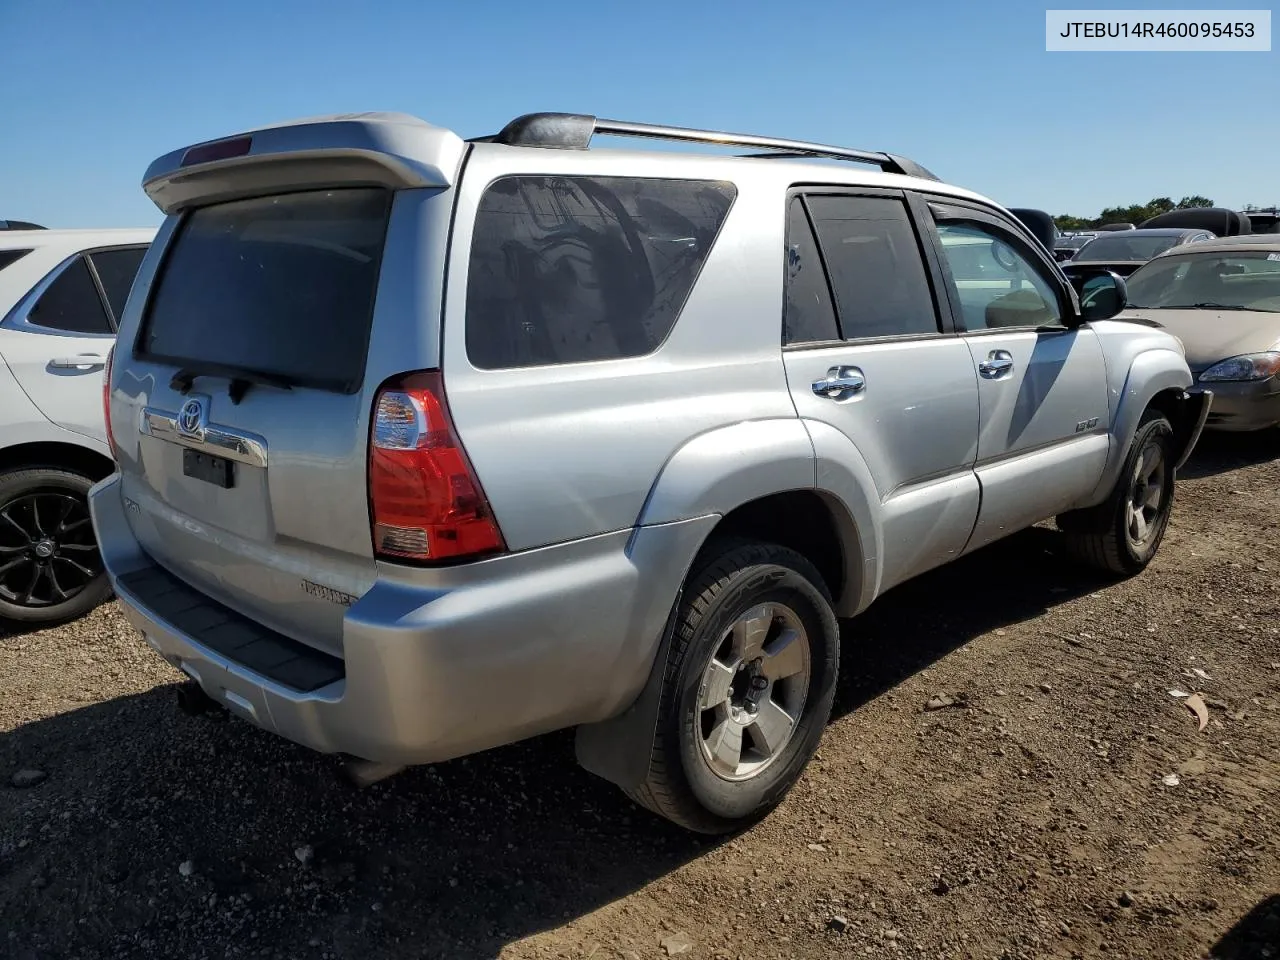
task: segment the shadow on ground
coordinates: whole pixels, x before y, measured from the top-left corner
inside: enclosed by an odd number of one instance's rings
[[[1280,427],[1263,431],[1244,433],[1204,432],[1190,458],[1178,473],[1179,479],[1200,479],[1215,476],[1248,466],[1256,465],[1280,459]]]
[[[491,957],[508,944],[633,893],[707,851],[715,842],[686,835],[633,806],[612,787],[575,767],[570,733],[552,735],[454,762],[413,770],[361,792],[338,780],[336,763],[236,721],[186,717],[174,707],[174,688],[159,688],[30,723],[0,740],[0,955],[19,958],[169,956]],[[846,715],[983,632],[1032,618],[1104,583],[1065,562],[1056,532],[1037,527],[891,591],[860,619],[845,625],[844,664],[835,715]],[[1248,945],[1274,929],[1275,904],[1269,900],[1221,942],[1223,960],[1252,957]],[[12,770],[37,766],[50,774],[46,782],[26,791],[7,787]],[[1203,476],[1216,471],[1213,458],[1201,458]]]
[[[337,764],[234,720],[184,716],[175,708],[174,688],[159,688],[26,725],[0,742],[0,772],[33,765],[49,771],[49,781],[31,790],[0,789],[0,916],[25,918],[15,925],[17,956],[140,956],[162,948],[181,956],[221,955],[226,943],[240,944],[250,956],[293,956],[301,944],[337,957],[414,955],[493,956],[503,945],[596,909],[659,879],[715,844],[668,827],[574,765],[571,733],[562,733],[401,775],[362,792],[337,779]],[[983,631],[1023,619],[1097,586],[1097,581],[1067,569],[1054,553],[1056,533],[1036,528],[885,595],[869,614],[846,627],[848,653],[836,715],[848,713]]]
[[[1214,960],[1263,960],[1280,956],[1280,895],[1273,895],[1257,905],[1224,935],[1213,948],[1209,955]]]

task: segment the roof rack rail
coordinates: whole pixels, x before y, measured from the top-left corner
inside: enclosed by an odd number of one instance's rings
[[[508,145],[571,149],[588,149],[593,135],[623,136],[763,149],[770,152],[744,155],[756,158],[787,158],[810,157],[856,161],[878,166],[885,172],[935,180],[940,178],[910,159],[883,152],[861,150],[788,139],[605,119],[587,115],[560,113],[531,113],[513,119],[496,135],[474,138],[473,142],[490,142]]]
[[[35,223],[25,221],[0,219],[0,230],[11,230],[15,231],[22,230],[42,230],[47,229],[43,226]]]

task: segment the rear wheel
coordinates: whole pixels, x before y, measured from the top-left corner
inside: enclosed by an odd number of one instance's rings
[[[60,467],[33,467],[0,472],[0,618],[30,624],[49,624],[77,618],[105,600],[110,592],[89,515],[87,493],[93,483],[92,479]]]
[[[795,783],[815,751],[830,714],[838,666],[838,628],[826,586],[814,567],[802,555],[778,545],[737,541],[712,550],[688,579],[666,669],[648,780],[631,795],[637,802],[686,828],[705,833],[723,833],[744,827],[765,816]]]
[[[1095,508],[1061,516],[1058,522],[1067,539],[1068,552],[1077,560],[1104,571],[1122,576],[1132,576],[1142,571],[1153,558],[1164,535],[1171,515],[1174,493],[1174,434],[1169,421],[1158,410],[1148,410],[1143,415],[1116,485],[1109,499]]]

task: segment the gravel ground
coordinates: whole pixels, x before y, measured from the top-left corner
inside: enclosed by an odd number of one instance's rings
[[[335,777],[336,764],[234,720],[186,717],[174,707],[175,674],[132,633],[112,603],[70,627],[0,637],[0,957],[96,958],[665,957],[1243,958],[1280,957],[1280,590],[1280,438],[1207,438],[1183,473],[1173,524],[1155,565],[1134,581],[1106,585],[1066,565],[1053,530],[1036,528],[892,592],[845,629],[844,671],[836,712],[816,760],[788,800],[758,828],[725,843],[691,838],[645,813],[572,763],[572,736],[562,733],[403,775],[360,792]],[[1172,689],[1204,693],[1210,719],[1204,732]],[[939,694],[955,704],[924,709]]]

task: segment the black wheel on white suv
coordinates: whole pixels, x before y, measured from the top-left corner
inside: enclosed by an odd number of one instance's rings
[[[28,467],[0,471],[0,619],[29,624],[52,624],[77,618],[103,602],[110,593],[88,510],[87,493],[94,481],[78,473],[58,467]]]
[[[1132,576],[1142,571],[1154,557],[1166,531],[1171,514],[1174,496],[1175,443],[1173,429],[1168,419],[1156,409],[1148,409],[1141,419],[1115,487],[1108,499],[1096,507],[1059,516],[1058,525],[1066,536],[1068,553],[1079,561],[1102,571],[1119,576]]]
[[[776,806],[798,779],[816,749],[830,715],[838,671],[839,633],[828,590],[813,564],[795,551],[774,544],[733,541],[708,550],[687,580],[666,667],[648,779],[632,796],[637,802],[688,829],[711,834],[726,833],[752,824]]]

